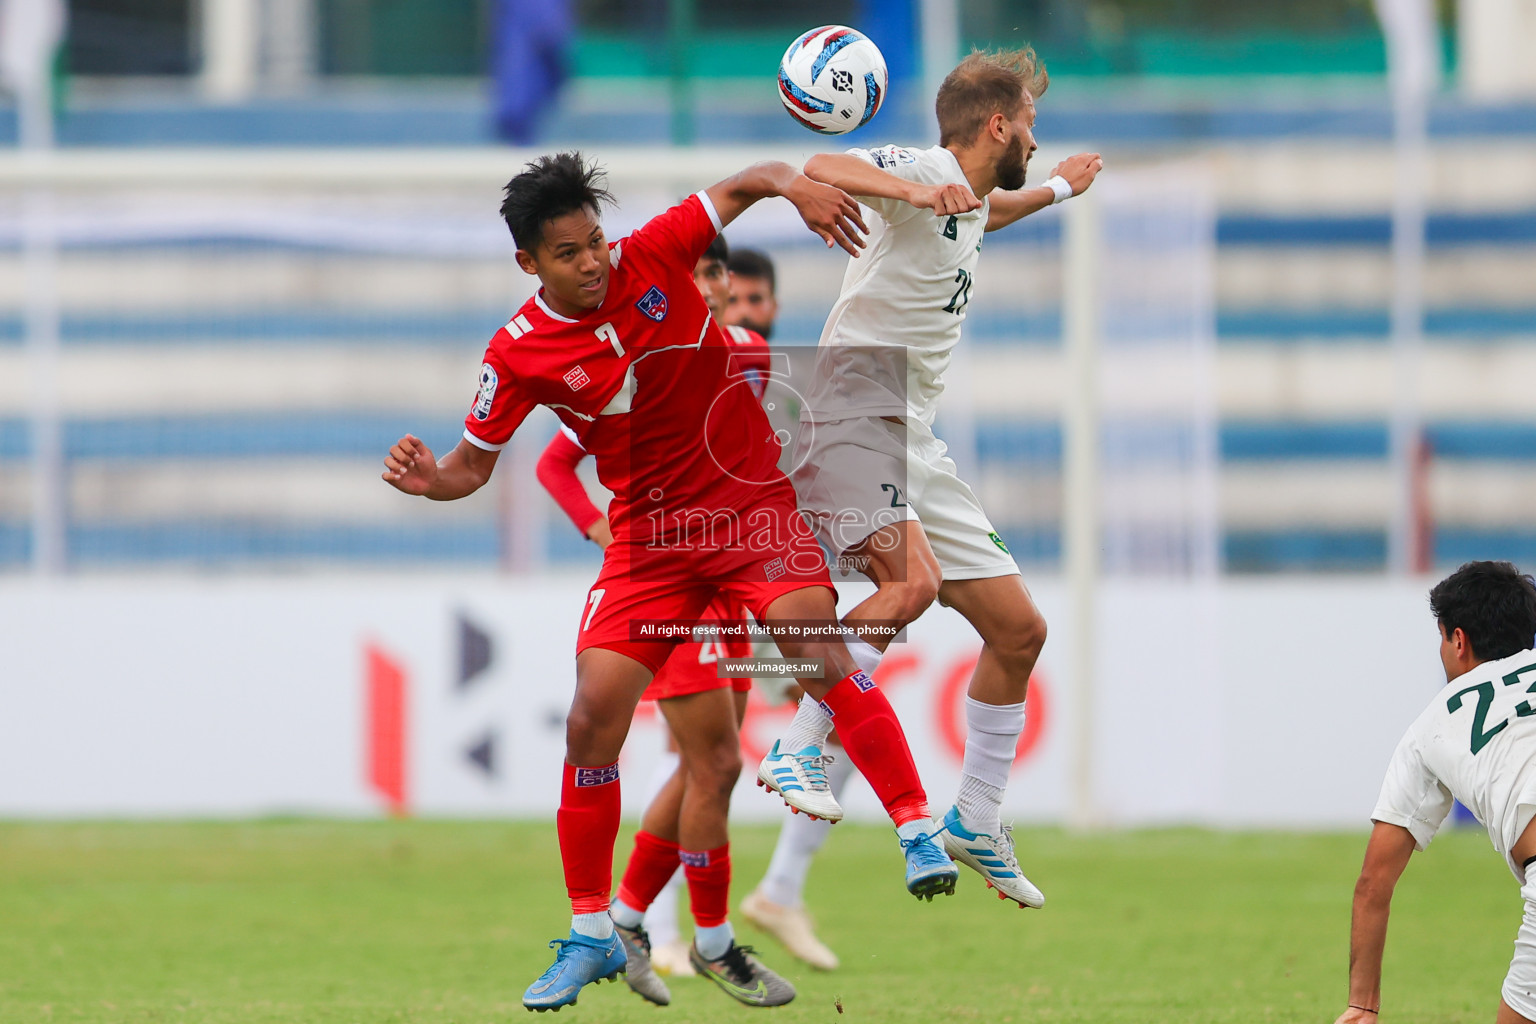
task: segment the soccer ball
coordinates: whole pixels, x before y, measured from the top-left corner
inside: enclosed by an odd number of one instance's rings
[[[822,134],[840,135],[868,122],[880,108],[886,93],[889,78],[883,55],[871,40],[853,29],[836,25],[820,27],[803,34],[791,44],[781,61],[778,76],[779,96],[790,116],[804,126]]]

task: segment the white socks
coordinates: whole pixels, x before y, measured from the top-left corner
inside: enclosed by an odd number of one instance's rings
[[[780,744],[780,753],[796,753],[808,746],[824,748],[833,723],[825,713],[816,699],[807,694],[802,697],[796,713]]]
[[[896,832],[899,838],[909,842],[923,835],[935,835],[939,827],[932,819],[918,818],[896,827]]]
[[[695,927],[694,944],[701,956],[707,960],[717,960],[729,950],[734,938],[732,927],[728,921],[717,926],[709,927]]]
[[[967,697],[965,703],[967,735],[957,806],[962,825],[971,832],[998,835],[1001,829],[1000,812],[1001,802],[1025,720],[1025,704],[987,705]]]
[[[607,911],[598,913],[576,914],[572,916],[572,932],[582,936],[602,940],[610,939],[614,933],[614,922]]]
[[[807,693],[801,700],[796,714],[784,736],[780,745],[781,752],[796,753],[808,746],[816,746],[825,749],[826,740],[832,729],[832,721],[821,708],[818,702]],[[845,644],[858,667],[867,674],[872,675],[883,657],[882,652],[856,636],[850,636],[845,639]]]
[[[630,906],[620,898],[615,897],[612,901],[609,913],[614,923],[620,927],[632,930],[641,926],[645,920],[645,913]]]
[[[845,641],[845,645],[860,669],[872,676],[883,656],[882,652],[857,636],[850,636]]]
[[[801,907],[804,883],[813,859],[825,841],[832,827],[832,823],[802,815],[786,815],[767,871],[758,889],[767,900],[779,906],[797,908]],[[845,752],[834,753],[835,760],[827,769],[828,782],[834,796],[840,796],[854,769]]]

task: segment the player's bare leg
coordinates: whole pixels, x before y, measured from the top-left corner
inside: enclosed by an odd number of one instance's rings
[[[735,701],[730,689],[717,689],[657,701],[680,754],[679,768],[647,806],[611,913],[629,957],[626,981],[632,989],[651,1002],[666,1006],[671,994],[653,969],[650,938],[644,926],[646,913],[677,872],[679,864],[685,864],[696,923],[696,939],[708,958],[719,958],[729,949],[733,934],[725,918],[730,875],[727,824],[730,795],[741,769]]]
[[[848,549],[844,556],[878,586],[876,592],[848,612],[842,621],[859,634],[846,643],[859,668],[872,676],[896,630],[916,620],[932,603],[941,586],[940,567],[918,520],[908,520],[884,526]],[[814,698],[803,698],[782,741],[785,749],[795,751],[811,746],[824,746],[832,725]]]
[[[1502,998],[1500,1002],[1495,1024],[1534,1024],[1531,1020],[1510,1007]]]
[[[896,827],[907,857],[907,890],[922,899],[953,892],[956,876],[954,865],[933,838],[937,831],[906,738],[891,706],[874,681],[857,666],[839,635],[832,591],[816,585],[785,594],[768,606],[761,621],[773,634],[782,654],[788,659],[821,659],[823,675],[803,677],[798,681],[809,697],[815,698],[835,726],[850,761],[865,775]],[[804,810],[803,798],[816,797],[809,806],[823,808],[822,797],[830,798],[820,746],[782,752],[777,742],[759,769],[759,781],[785,798],[786,803]],[[806,626],[814,627],[817,636],[806,638]]]
[[[946,845],[954,859],[977,870],[1002,898],[1011,898],[1021,906],[1043,907],[1044,895],[1023,875],[1013,851],[1011,836],[1001,823],[1001,803],[1024,724],[1028,682],[1046,638],[1046,623],[1018,574],[981,579],[945,581],[940,590],[940,600],[960,612],[983,638],[983,647],[971,680],[966,701],[967,738],[958,799],[946,816]]]
[[[594,981],[615,979],[625,969],[626,957],[609,914],[613,853],[620,817],[618,758],[638,701],[653,674],[648,667],[622,654],[591,647],[577,655],[577,688],[567,720],[567,749],[557,829],[572,914],[571,938],[550,943],[559,949],[554,964],[525,991],[523,1002],[528,1009],[543,1011],[574,1003],[581,988]]]

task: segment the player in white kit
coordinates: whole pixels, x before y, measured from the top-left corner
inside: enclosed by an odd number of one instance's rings
[[[1045,626],[1010,553],[932,429],[952,350],[959,339],[985,234],[1085,191],[1103,165],[1098,153],[1078,154],[1061,163],[1042,186],[1024,189],[1026,163],[1034,149],[1035,103],[1049,81],[1031,49],[1005,53],[972,53],[947,76],[935,99],[941,143],[929,149],[885,148],[815,156],[805,166],[807,176],[842,187],[872,210],[868,250],[848,265],[842,289],[822,334],[814,379],[808,384],[793,478],[802,509],[812,514],[821,540],[840,562],[867,575],[879,589],[843,619],[861,637],[848,643],[864,671],[873,672],[896,628],[915,620],[937,598],[966,616],[984,642],[966,701],[967,736],[959,797],[936,828],[951,855],[1021,906],[1042,907],[1045,898],[1021,871],[999,809],[1023,726],[1027,683],[1045,638]],[[831,722],[815,702],[805,699],[790,728],[759,768],[759,780],[773,788],[798,764],[817,766]],[[808,772],[791,777],[807,790],[785,800],[834,821],[842,814],[826,785]]]
[[[1375,822],[1354,896],[1351,931],[1348,1006],[1337,1024],[1375,1024],[1380,1007],[1381,967],[1392,893],[1414,850],[1426,848],[1458,799],[1473,813],[1521,886],[1525,907],[1496,1019],[1497,1024],[1536,1021],[1536,773],[1536,595],[1536,583],[1507,562],[1474,562],[1466,564],[1431,590],[1430,601],[1441,636],[1440,656],[1448,682],[1411,726],[1396,748],[1371,820]]]

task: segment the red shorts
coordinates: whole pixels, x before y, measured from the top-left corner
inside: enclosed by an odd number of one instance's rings
[[[767,607],[784,595],[813,585],[833,589],[822,550],[793,502],[793,492],[786,483],[782,489],[773,488],[762,505],[736,513],[744,528],[727,543],[656,551],[629,539],[617,540],[607,549],[602,571],[589,592],[578,636],[577,653],[592,647],[614,650],[659,673],[677,645],[692,641],[688,628],[667,630],[665,626],[690,626],[701,618],[716,595],[733,600],[761,622]]]

